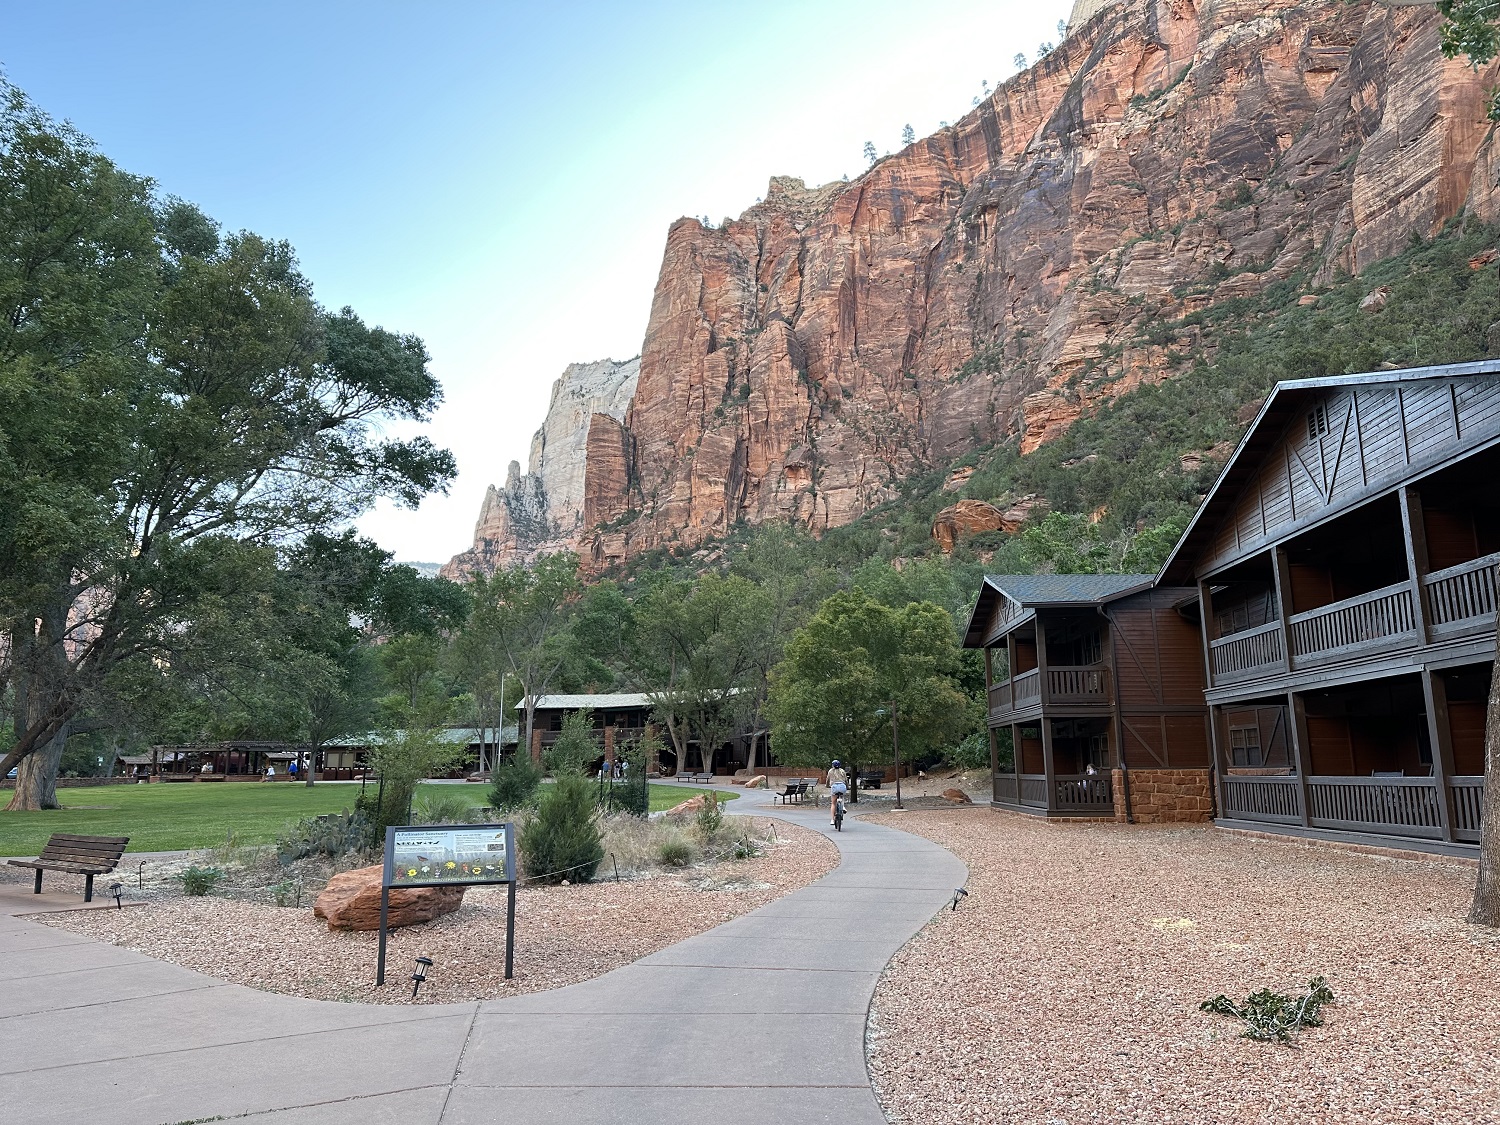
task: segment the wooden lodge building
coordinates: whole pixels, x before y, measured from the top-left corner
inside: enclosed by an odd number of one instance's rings
[[[1055,815],[1125,815],[1155,778],[1195,769],[1208,779],[1215,821],[1223,826],[1457,853],[1471,853],[1479,838],[1486,702],[1496,647],[1496,568],[1500,556],[1500,363],[1486,362],[1279,383],[1271,393],[1154,583],[1135,576],[987,578],[965,644],[987,650],[990,730],[1013,729],[1016,770],[995,773],[995,804]],[[1163,785],[1140,819],[1201,818],[1199,790],[1182,775]],[[1182,659],[1189,636],[1198,649],[1195,663]]]
[[[987,576],[968,627],[965,646],[984,648],[996,805],[1051,816],[1109,817],[1124,820],[1203,820],[1210,815],[1209,744],[1203,690],[1201,646],[1194,614],[1183,613],[1184,603],[1196,601],[1194,589],[1155,586],[1152,575]],[[1010,772],[998,769],[997,731],[1009,728],[1014,754]]]

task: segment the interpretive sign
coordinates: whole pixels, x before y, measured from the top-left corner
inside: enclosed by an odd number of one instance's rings
[[[385,844],[376,985],[384,985],[388,925],[389,896],[392,890],[508,883],[507,929],[504,968],[505,979],[513,978],[516,884],[513,823],[500,824],[387,827]]]

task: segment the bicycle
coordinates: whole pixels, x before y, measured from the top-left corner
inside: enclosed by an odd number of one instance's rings
[[[846,809],[845,799],[843,794],[839,794],[835,803],[834,810],[834,825],[837,831],[841,831]]]

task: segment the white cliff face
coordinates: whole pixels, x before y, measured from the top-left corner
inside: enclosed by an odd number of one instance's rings
[[[454,557],[440,572],[446,577],[460,579],[557,551],[575,549],[582,524],[586,452],[590,419],[600,413],[622,421],[634,396],[641,363],[638,357],[624,362],[609,360],[571,364],[554,383],[547,416],[532,440],[527,473],[521,473],[519,462],[510,461],[504,487],[491,486],[486,490],[471,549]]]
[[[1097,13],[1115,2],[1115,0],[1075,0],[1071,14],[1067,22],[1067,29],[1070,34]]]

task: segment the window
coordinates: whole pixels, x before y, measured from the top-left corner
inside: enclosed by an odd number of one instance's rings
[[[1322,435],[1327,434],[1329,430],[1325,408],[1324,404],[1320,403],[1308,414],[1307,420],[1308,436],[1309,441],[1315,441]]]
[[[1258,726],[1231,726],[1229,732],[1231,765],[1242,767],[1259,767],[1264,765],[1264,759],[1260,743],[1260,735]]]

